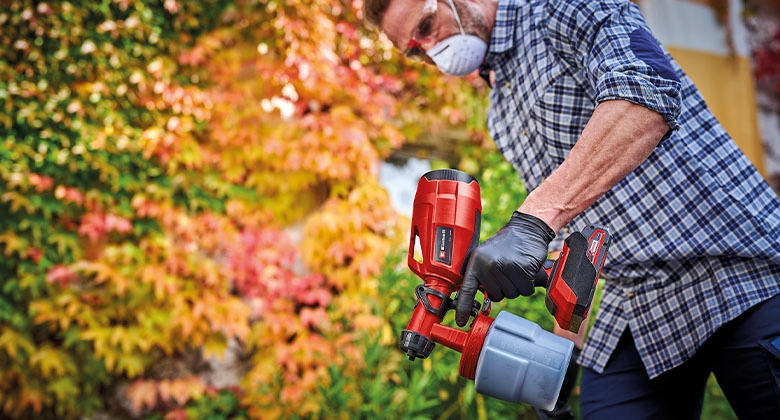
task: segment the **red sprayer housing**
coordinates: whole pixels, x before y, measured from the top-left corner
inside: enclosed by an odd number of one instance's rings
[[[424,280],[426,276],[434,277],[451,284],[450,291],[455,291],[461,284],[468,256],[478,244],[481,215],[481,205],[480,188],[475,178],[463,172],[447,169],[428,172],[420,178],[414,200],[408,261],[409,268]],[[418,262],[414,257],[415,238],[419,238],[419,243],[422,253],[422,261]]]
[[[446,169],[428,172],[420,178],[414,200],[408,260],[409,268],[425,282],[416,288],[418,300],[406,330],[402,333],[400,346],[411,359],[428,357],[435,341],[460,352],[473,346],[466,344],[471,333],[441,325],[442,318],[451,307],[451,294],[459,289],[470,253],[478,245],[481,214],[481,201],[479,185],[474,177],[459,171]],[[415,246],[417,242],[421,253],[419,262],[415,257]],[[488,319],[477,323],[475,319],[475,325],[489,326]]]

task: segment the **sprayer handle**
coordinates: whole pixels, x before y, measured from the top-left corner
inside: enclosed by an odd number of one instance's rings
[[[543,262],[542,266],[539,270],[535,276],[534,281],[534,287],[541,287],[546,288],[556,260],[548,259]]]

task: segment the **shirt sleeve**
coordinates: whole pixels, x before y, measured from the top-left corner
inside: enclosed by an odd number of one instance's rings
[[[616,99],[625,100],[653,110],[662,115],[673,131],[679,127],[678,119],[681,106],[681,86],[680,79],[684,74],[650,31],[637,6],[627,0],[574,0],[570,1],[549,1],[545,25],[552,48],[560,58],[573,68],[594,95],[596,103]]]

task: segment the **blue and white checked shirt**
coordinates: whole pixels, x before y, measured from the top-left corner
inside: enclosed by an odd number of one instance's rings
[[[718,327],[780,291],[780,201],[713,116],[693,83],[651,34],[638,8],[628,1],[612,0],[500,0],[486,64],[495,74],[487,125],[500,151],[514,165],[530,191],[539,185],[567,156],[599,102],[621,98],[659,112],[673,129],[645,162],[560,232],[550,249],[559,248],[565,234],[593,223],[608,227],[614,238],[603,274],[605,281],[599,312],[579,361],[585,366],[602,372],[624,329],[629,326],[649,377],[654,377],[685,362]]]

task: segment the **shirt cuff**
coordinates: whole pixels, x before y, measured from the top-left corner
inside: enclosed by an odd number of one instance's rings
[[[596,90],[600,93],[595,102],[599,103],[609,100],[624,100],[647,108],[657,112],[662,116],[670,127],[670,131],[679,129],[679,123],[677,119],[680,113],[681,104],[680,83],[676,81],[655,77],[650,78],[642,75],[634,75],[622,72],[610,72],[600,78]]]

